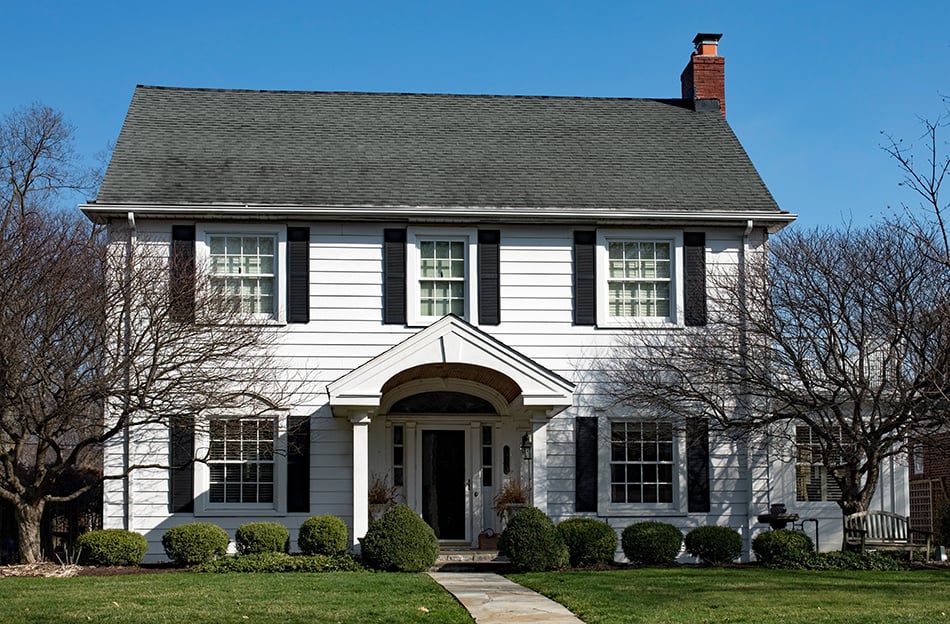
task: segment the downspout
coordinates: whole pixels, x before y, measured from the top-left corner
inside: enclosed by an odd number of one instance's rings
[[[124,396],[124,408],[127,416],[130,403],[131,381],[131,364],[129,360],[131,356],[131,291],[133,275],[134,248],[137,241],[137,233],[134,212],[128,211],[127,216],[129,233],[126,244],[126,257],[123,290],[123,345],[122,349],[125,368],[123,376]],[[133,480],[131,472],[131,438],[128,420],[123,430],[123,470],[124,474],[123,485],[124,524],[125,530],[133,530]]]
[[[742,242],[739,249],[738,275],[739,281],[739,294],[741,305],[741,313],[739,327],[740,353],[743,360],[747,357],[748,340],[747,336],[748,330],[747,312],[748,308],[747,293],[747,267],[749,247],[749,238],[753,229],[753,219],[748,219],[742,235]],[[745,444],[745,466],[743,466],[746,476],[747,519],[744,525],[744,560],[749,560],[751,556],[751,548],[753,519],[757,521],[753,512],[754,492],[754,479],[751,443],[746,439]],[[746,401],[746,388],[744,382],[740,393],[742,401]],[[766,464],[766,475],[767,489],[770,489],[768,463],[768,458]],[[747,409],[743,403],[741,410],[747,414]]]

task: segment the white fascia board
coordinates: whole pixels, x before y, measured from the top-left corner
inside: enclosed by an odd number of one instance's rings
[[[768,212],[704,212],[690,211],[666,212],[614,209],[577,209],[541,206],[528,208],[505,206],[434,206],[402,205],[374,206],[364,205],[314,206],[287,206],[238,204],[178,205],[138,204],[84,204],[79,207],[93,222],[103,223],[112,218],[125,218],[130,211],[144,218],[225,219],[283,220],[330,219],[389,221],[400,219],[437,223],[474,220],[503,223],[536,222],[540,214],[548,222],[612,224],[616,223],[673,224],[725,224],[744,225],[750,220],[773,231],[780,229],[798,218],[795,214]]]

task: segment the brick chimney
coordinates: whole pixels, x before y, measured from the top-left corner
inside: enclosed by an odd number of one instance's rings
[[[724,118],[726,114],[724,72],[724,57],[718,55],[718,43],[722,35],[710,33],[698,33],[693,41],[695,48],[686,67],[681,75],[682,99],[693,101],[694,109],[700,111],[719,110]]]

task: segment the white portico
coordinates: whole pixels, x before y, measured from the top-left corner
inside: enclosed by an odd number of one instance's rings
[[[443,541],[475,543],[479,530],[491,524],[489,501],[502,480],[523,477],[531,489],[531,502],[543,510],[547,508],[547,424],[550,418],[571,405],[575,385],[455,316],[446,316],[327,386],[333,415],[351,420],[353,430],[353,540],[364,535],[368,527],[368,493],[371,471],[391,473],[394,455],[390,452],[372,453],[371,438],[386,446],[392,444],[392,431],[398,431],[397,480],[402,499],[432,524]],[[533,452],[530,465],[523,461],[518,452],[526,432]],[[384,433],[371,437],[371,427]]]

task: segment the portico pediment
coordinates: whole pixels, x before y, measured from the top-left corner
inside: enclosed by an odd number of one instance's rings
[[[378,409],[385,393],[403,384],[429,379],[452,379],[463,383],[486,386],[510,405],[517,404],[529,409],[556,413],[572,405],[574,384],[456,316],[448,315],[410,337],[328,385],[329,400],[335,414]]]

